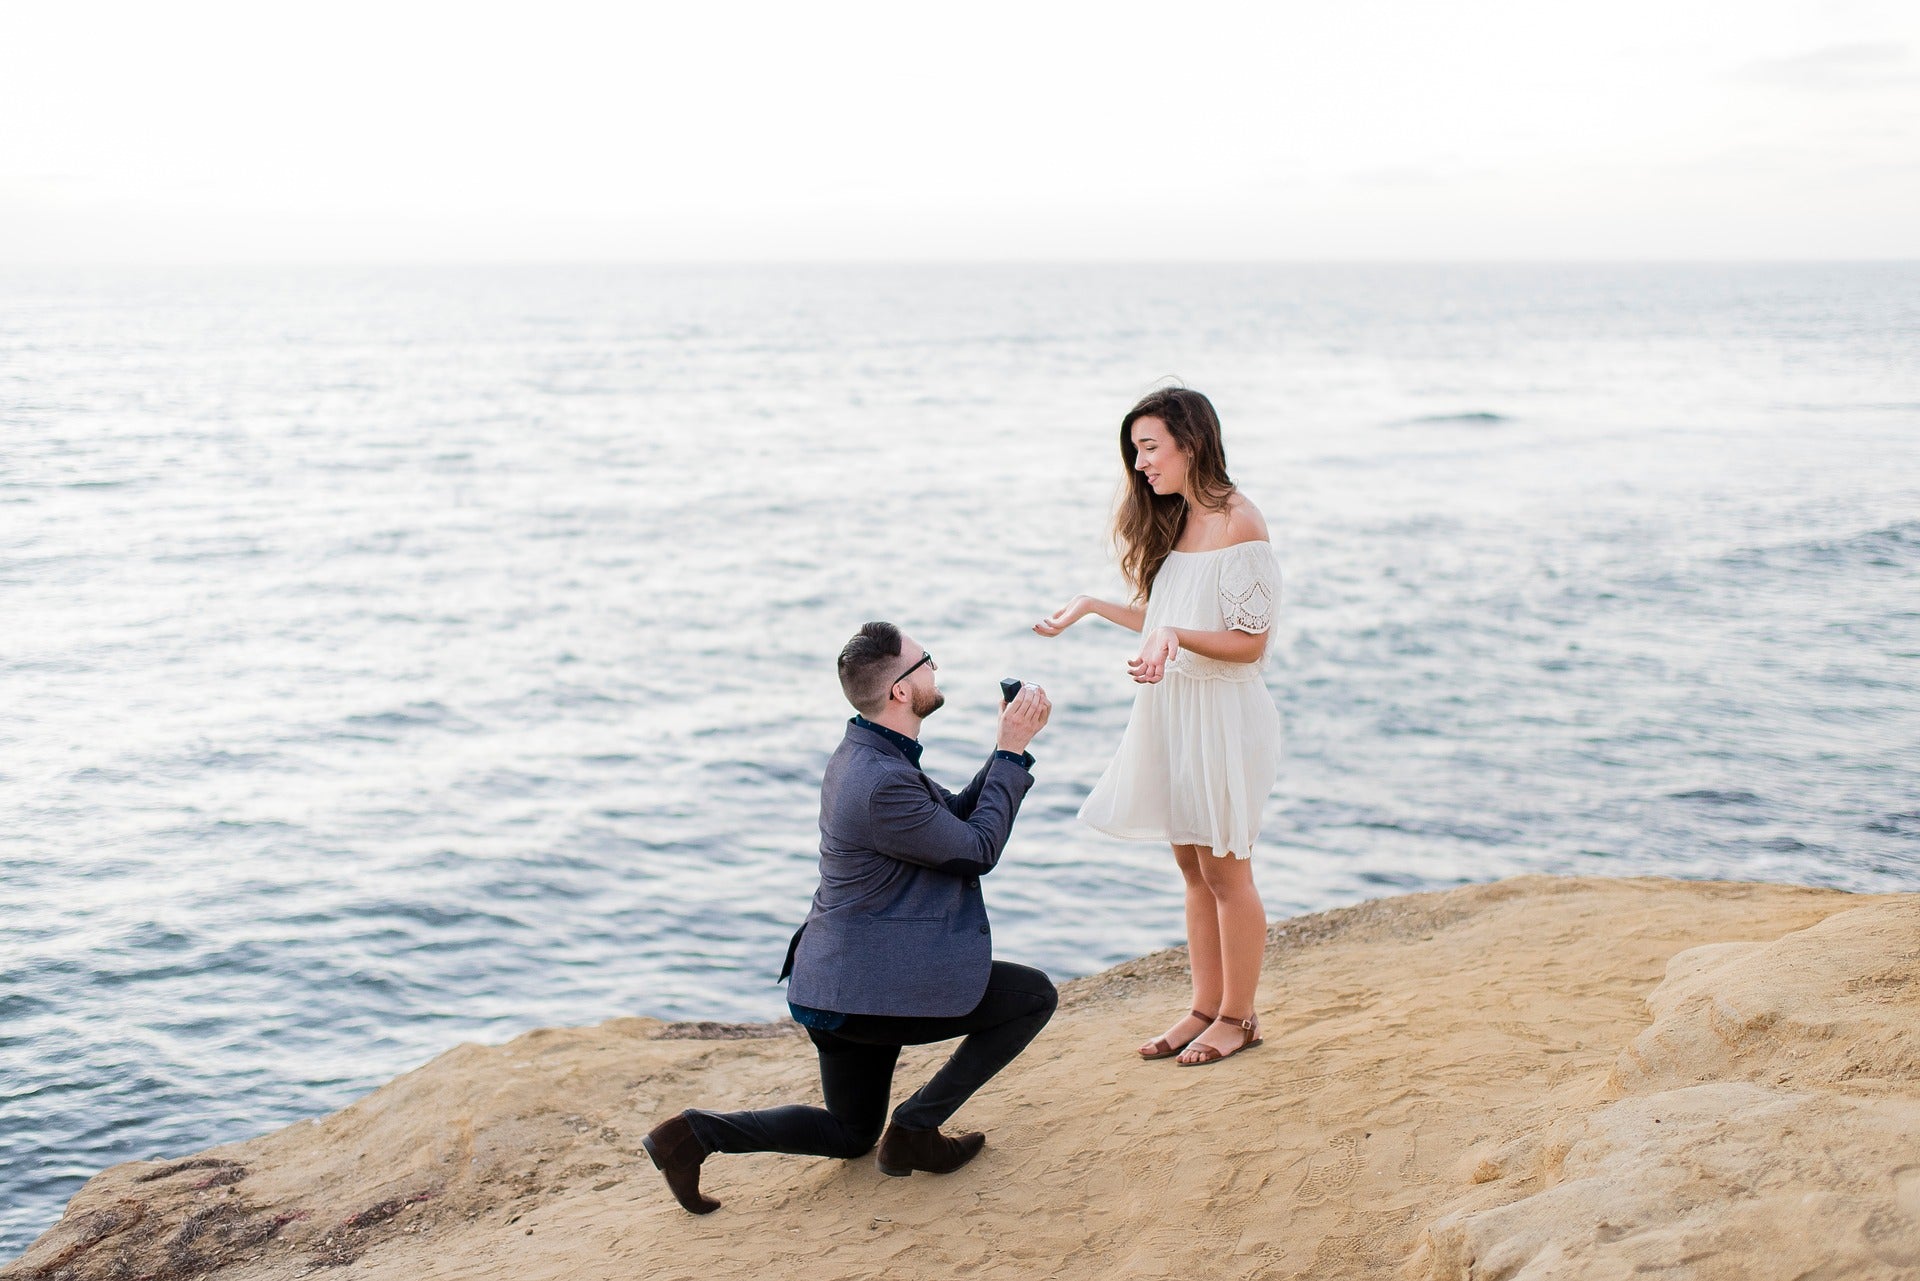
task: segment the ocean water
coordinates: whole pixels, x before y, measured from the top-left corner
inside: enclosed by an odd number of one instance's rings
[[[590,268],[0,273],[0,1258],[23,1250],[85,1178],[118,1160],[180,1154],[333,1109],[460,1041],[629,1014],[759,1020],[784,1011],[773,976],[813,885],[817,778],[846,718],[831,668],[839,643],[866,618],[894,618],[936,653],[949,706],[928,724],[927,766],[956,786],[988,751],[998,677],[1043,682],[1057,707],[1007,859],[987,884],[999,954],[1074,976],[1181,939],[1178,882],[1165,849],[1104,839],[1072,821],[1126,723],[1130,635],[1092,621],[1051,642],[1026,629],[1078,590],[1117,591],[1106,535],[1126,406],[1167,375],[1209,392],[1222,412],[1232,472],[1268,516],[1288,579],[1268,679],[1286,723],[1285,772],[1269,804],[1256,871],[1272,917],[1525,872],[1758,878],[1881,892],[1920,885],[1920,266]]]

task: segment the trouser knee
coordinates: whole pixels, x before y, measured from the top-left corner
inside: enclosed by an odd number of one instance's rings
[[[1007,1026],[1010,1030],[1016,1027],[1025,1029],[1024,1035],[1028,1041],[1038,1035],[1051,1019],[1059,1006],[1059,995],[1057,989],[1049,982],[1027,994],[1028,1007],[1026,1011],[1008,1020]]]
[[[1037,981],[1026,987],[1021,994],[1021,999],[1026,1008],[1008,1018],[1008,1023],[1029,1026],[1035,1033],[1051,1019],[1059,1004],[1059,991],[1045,975],[1039,975]]]
[[[880,1123],[855,1127],[842,1125],[838,1150],[830,1155],[844,1159],[853,1159],[863,1156],[872,1150],[881,1136],[882,1127]]]

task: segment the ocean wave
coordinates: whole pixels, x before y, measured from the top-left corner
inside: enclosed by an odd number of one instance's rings
[[[1865,830],[1911,838],[1920,839],[1920,811],[1910,811],[1885,815],[1864,824]]]
[[[1518,830],[1465,821],[1447,819],[1427,820],[1408,818],[1376,818],[1355,820],[1343,825],[1360,830],[1388,832],[1413,836],[1492,845],[1505,845],[1517,840],[1522,834]]]
[[[384,711],[349,715],[340,722],[355,731],[430,728],[469,731],[479,728],[478,724],[437,701],[411,703]],[[360,737],[342,732],[344,737]]]
[[[1750,791],[1738,790],[1724,790],[1705,788],[1667,794],[1670,799],[1696,801],[1717,805],[1750,806],[1762,804],[1762,798]]]
[[[1898,522],[1842,537],[1825,537],[1736,550],[1723,556],[1719,563],[1734,568],[1754,567],[1910,569],[1920,566],[1920,520]]]
[[[1399,420],[1391,425],[1402,426],[1447,425],[1489,426],[1516,422],[1515,418],[1493,411],[1467,411],[1453,413],[1425,415]]]

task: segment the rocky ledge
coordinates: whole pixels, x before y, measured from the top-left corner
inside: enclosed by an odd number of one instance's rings
[[[7,1281],[245,1281],[339,1273],[382,1278],[1018,1277],[1607,1278],[1644,1274],[1700,1278],[1915,1277],[1920,1260],[1920,895],[1869,897],[1768,885],[1536,877],[1374,902],[1273,927],[1259,1007],[1266,1045],[1200,1072],[1136,1059],[1132,1048],[1187,1008],[1182,954],[1161,952],[1067,985],[1056,1021],[959,1119],[990,1135],[982,1157],[953,1176],[886,1179],[871,1163],[769,1155],[710,1159],[704,1185],[726,1205],[703,1219],[679,1211],[639,1147],[640,1134],[681,1106],[755,1106],[818,1098],[811,1046],[792,1026],[678,1025],[640,1019],[530,1033],[498,1047],[462,1045],[334,1115],[176,1161],[125,1163],[92,1179],[53,1228],[0,1274]],[[924,1077],[938,1050],[903,1053],[900,1081]]]

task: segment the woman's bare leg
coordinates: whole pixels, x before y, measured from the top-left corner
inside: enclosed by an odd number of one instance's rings
[[[1220,961],[1219,908],[1203,875],[1199,861],[1200,847],[1174,844],[1173,851],[1184,881],[1185,910],[1193,988],[1192,1009],[1217,1015],[1222,991],[1222,974]],[[1206,1025],[1188,1013],[1168,1029],[1163,1038],[1170,1045],[1179,1046],[1193,1039]],[[1140,1046],[1142,1053],[1150,1051],[1152,1042]]]
[[[1221,973],[1219,1015],[1236,1021],[1253,1016],[1267,929],[1264,907],[1253,881],[1251,860],[1232,857],[1215,857],[1207,847],[1193,847],[1199,875],[1218,910],[1215,936],[1218,941],[1217,963]],[[1235,1026],[1214,1025],[1197,1040],[1224,1053],[1236,1050],[1249,1035]],[[1197,985],[1200,962],[1194,960]]]

